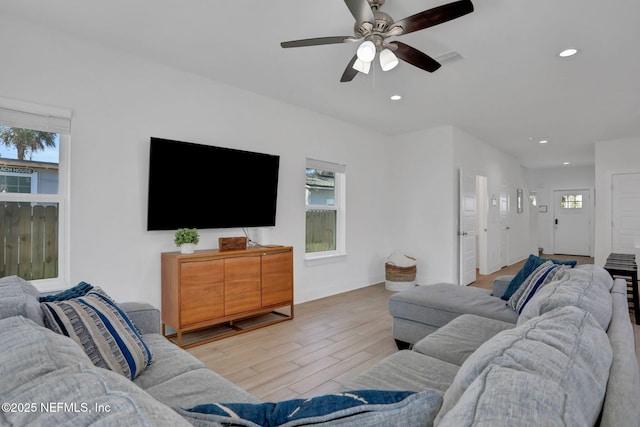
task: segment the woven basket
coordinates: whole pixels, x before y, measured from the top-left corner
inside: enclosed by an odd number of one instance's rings
[[[394,282],[411,282],[415,280],[417,271],[416,266],[404,267],[400,267],[386,263],[385,266],[386,280]]]

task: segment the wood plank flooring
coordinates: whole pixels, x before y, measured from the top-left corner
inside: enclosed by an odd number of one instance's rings
[[[388,298],[394,293],[385,289],[381,283],[353,291],[297,305],[293,320],[189,349],[187,351],[204,362],[209,368],[261,399],[268,401],[273,401],[318,395],[336,391],[351,378],[397,351],[391,332],[391,317],[388,312]],[[490,289],[494,278],[504,274],[514,274],[523,266],[521,262],[486,276],[481,276],[471,285]],[[635,325],[636,354],[640,354],[640,327]],[[585,263],[593,262],[593,258],[567,257]]]
[[[190,353],[206,363],[208,367],[263,400],[272,401],[317,395],[335,391],[349,379],[368,368],[397,350],[391,334],[391,317],[388,312],[387,299],[394,293],[386,290],[382,283],[357,290],[297,305],[295,306],[295,319],[272,326],[189,349]]]

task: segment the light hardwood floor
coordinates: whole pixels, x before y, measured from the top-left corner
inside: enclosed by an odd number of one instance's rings
[[[391,332],[391,317],[388,313],[387,300],[393,293],[385,289],[383,283],[361,289],[297,305],[293,320],[189,349],[190,353],[206,363],[208,367],[263,400],[270,401],[317,395],[335,391],[349,379],[391,354],[397,351]]]
[[[382,283],[349,292],[297,305],[293,320],[189,349],[190,353],[204,362],[211,369],[261,399],[271,401],[318,395],[336,391],[351,378],[397,351],[391,332],[391,317],[388,312],[387,301],[393,292],[387,291]],[[489,289],[494,278],[504,274],[514,274],[523,266],[521,262],[486,276],[480,276],[472,285]],[[640,354],[640,327],[635,325],[636,354]],[[591,258],[578,258],[580,263],[594,262]]]

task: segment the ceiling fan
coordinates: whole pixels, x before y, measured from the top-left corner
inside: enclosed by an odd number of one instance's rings
[[[384,4],[386,0],[344,0],[346,5],[355,19],[354,36],[343,36],[323,37],[282,42],[281,47],[286,48],[357,42],[362,42],[341,77],[341,82],[349,82],[360,72],[368,74],[373,61],[378,53],[381,67],[385,72],[395,67],[400,59],[410,64],[429,72],[434,72],[442,65],[424,53],[408,45],[398,41],[385,41],[389,37],[403,35],[437,25],[460,17],[473,11],[474,7],[470,0],[460,0],[424,11],[395,22],[388,14],[380,11],[380,7]]]

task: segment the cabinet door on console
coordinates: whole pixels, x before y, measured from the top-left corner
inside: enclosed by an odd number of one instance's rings
[[[225,315],[230,315],[261,308],[261,264],[259,255],[246,257],[228,258],[224,260],[225,272]]]
[[[271,254],[267,253],[262,256],[262,306],[266,307],[293,301],[293,255],[291,251]]]
[[[209,261],[185,262],[180,263],[180,322],[182,326],[190,325],[224,316],[224,260],[210,260]]]

